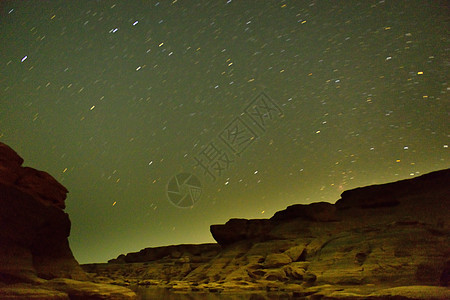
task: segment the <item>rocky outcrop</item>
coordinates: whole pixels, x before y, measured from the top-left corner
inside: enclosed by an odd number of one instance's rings
[[[225,246],[236,242],[241,240],[250,239],[265,239],[269,238],[268,234],[273,227],[273,223],[269,220],[265,219],[255,219],[251,220],[243,219],[230,219],[226,224],[222,225],[211,225],[210,228],[211,233],[214,238],[220,245]]]
[[[120,255],[118,258],[110,260],[108,264],[88,264],[83,266],[85,271],[99,279],[99,282],[106,282],[124,285],[130,285],[134,283],[139,283],[145,285],[151,284],[155,282],[181,280],[193,270],[210,261],[220,253],[221,249],[219,244],[199,244],[195,245],[189,244],[162,247],[148,248],[142,250],[138,252],[130,253],[126,255]]]
[[[5,144],[0,143],[0,253],[0,278],[5,282],[25,281],[32,282],[40,278],[46,279],[60,277],[79,279],[87,279],[86,275],[79,266],[72,254],[67,239],[70,233],[70,222],[67,214],[63,211],[67,190],[47,173],[27,167],[22,167],[23,159],[13,150]]]
[[[300,218],[310,221],[325,222],[330,222],[339,220],[336,213],[336,206],[332,204],[325,202],[319,202],[306,205],[300,204],[296,204],[288,207],[284,210],[275,213],[273,217],[269,219],[272,221],[279,222]]]
[[[22,166],[23,160],[17,153],[5,144],[0,143],[0,298],[4,299],[29,298],[39,298],[42,293],[50,295],[44,299],[66,299],[72,292],[65,288],[54,288],[52,280],[59,278],[69,279],[73,282],[90,280],[88,275],[84,272],[75,259],[70,249],[68,240],[71,224],[68,216],[64,211],[67,190],[50,175],[45,172]],[[122,290],[126,296],[122,299],[127,299],[130,291],[120,287],[115,291]]]
[[[284,210],[275,213],[272,218],[251,220],[243,219],[233,219],[222,225],[211,225],[211,233],[218,243],[224,246],[240,241],[250,239],[265,240],[295,237],[302,234],[301,229],[287,228],[287,224],[292,221],[304,221],[310,224],[319,224],[320,228],[329,227],[328,221],[337,226],[349,228],[379,223],[386,223],[407,219],[416,220],[442,227],[448,228],[450,224],[446,217],[450,214],[448,186],[450,182],[450,169],[426,174],[416,178],[390,183],[359,188],[343,192],[340,199],[334,204],[323,202],[314,203],[306,205],[296,204],[288,207]]]
[[[149,262],[166,258],[167,259],[174,259],[187,258],[191,261],[197,260],[203,261],[211,259],[219,253],[221,249],[219,245],[211,243],[207,244],[186,244],[147,248],[140,250],[142,251],[129,253],[125,255],[119,255],[116,259],[112,259],[107,262],[112,263],[126,263]]]
[[[36,200],[47,206],[54,206],[61,209],[65,209],[65,204],[66,194],[68,193],[67,189],[46,172],[37,170],[29,167],[22,167],[23,159],[11,148],[5,144],[0,143],[0,182],[6,185],[13,186],[17,189],[31,196]]]
[[[0,184],[0,277],[3,282],[11,282],[21,281],[32,282],[40,278],[48,279],[58,277],[64,277],[78,279],[88,279],[72,255],[67,239],[70,231],[70,222],[68,216],[61,210],[53,206],[47,206],[37,201],[31,196],[12,186]]]
[[[430,206],[426,199],[433,200],[442,200],[441,203],[448,205],[448,189],[448,185],[450,181],[450,169],[433,172],[415,178],[389,183],[358,188],[343,192],[340,199],[335,204],[338,209],[341,210],[352,208],[357,208],[366,209],[388,207],[395,207],[401,205],[404,207],[415,205]],[[448,213],[449,207],[446,207]]]
[[[360,188],[344,192],[341,199],[334,204],[321,202],[307,205],[293,205],[275,214],[272,218],[252,220],[232,219],[225,224],[211,226],[211,234],[223,248],[218,254],[205,261],[194,264],[172,257],[139,264],[105,264],[88,267],[89,271],[100,281],[108,281],[163,286],[179,291],[207,290],[217,292],[231,290],[259,290],[285,292],[291,295],[308,299],[447,299],[450,295],[449,283],[450,265],[450,192],[450,169],[396,182]],[[174,276],[174,268],[183,271]]]

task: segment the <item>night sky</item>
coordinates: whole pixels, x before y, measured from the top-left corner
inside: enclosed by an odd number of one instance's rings
[[[25,165],[48,172],[69,189],[66,211],[72,220],[70,243],[75,256],[81,263],[104,262],[121,254],[145,248],[172,244],[213,242],[208,225],[222,223],[231,218],[268,218],[288,205],[321,201],[335,202],[344,190],[366,185],[394,181],[449,167],[449,53],[448,33],[450,12],[445,1],[189,1],[0,1],[0,140],[15,149],[25,160]]]

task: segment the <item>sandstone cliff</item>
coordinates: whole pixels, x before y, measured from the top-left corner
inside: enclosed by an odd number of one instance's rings
[[[450,299],[449,280],[450,262],[450,169],[427,174],[416,178],[390,183],[359,188],[344,192],[339,200],[334,204],[322,202],[305,205],[293,205],[275,214],[272,218],[254,220],[232,219],[225,224],[211,226],[211,233],[222,248],[214,257],[194,255],[187,252],[179,256],[170,255],[169,250],[164,257],[146,260],[145,251],[121,257],[106,264],[84,266],[89,272],[96,275],[98,280],[128,284],[134,283],[165,286],[175,290],[203,290],[216,291],[247,290],[284,291],[293,296],[320,299]],[[134,264],[127,264],[126,257],[133,257]]]
[[[113,295],[118,299],[130,299],[135,296],[132,292],[120,287],[101,285],[86,282],[89,278],[76,261],[69,247],[68,239],[71,224],[68,215],[64,212],[67,189],[55,180],[52,176],[45,172],[22,166],[23,160],[17,153],[5,144],[0,143],[0,299],[30,298],[53,299],[68,299],[76,295],[100,299],[107,295]]]

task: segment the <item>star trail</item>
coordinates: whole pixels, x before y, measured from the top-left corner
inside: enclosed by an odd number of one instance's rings
[[[446,1],[181,1],[100,1],[2,1],[0,5],[0,140],[15,149],[29,166],[49,172],[69,190],[66,210],[72,221],[70,243],[75,256],[81,263],[105,261],[118,255],[148,247],[174,244],[213,242],[208,225],[226,222],[229,218],[268,218],[288,205],[321,201],[335,202],[345,189],[398,180],[449,167],[448,27],[450,14]]]

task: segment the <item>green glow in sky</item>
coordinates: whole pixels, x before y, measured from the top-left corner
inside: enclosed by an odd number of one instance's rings
[[[371,184],[398,180],[449,167],[449,142],[448,29],[450,13],[445,1],[177,1],[2,1],[0,5],[0,140],[15,149],[25,160],[25,165],[49,172],[69,190],[66,210],[72,221],[70,241],[75,257],[81,262],[103,262],[120,254],[160,245],[213,242],[208,225],[226,222],[229,218],[268,218],[288,205],[321,201],[335,202],[343,190]],[[168,182],[179,173],[193,174],[199,181],[181,189],[183,193],[199,191],[201,195],[190,208],[178,208],[167,197]],[[262,92],[276,108],[271,117],[263,113],[264,127],[246,110]],[[207,153],[223,160],[225,152],[230,160],[223,170],[213,169],[214,179],[195,160]],[[244,125],[253,130],[238,137],[244,150],[225,146],[224,139]]]

